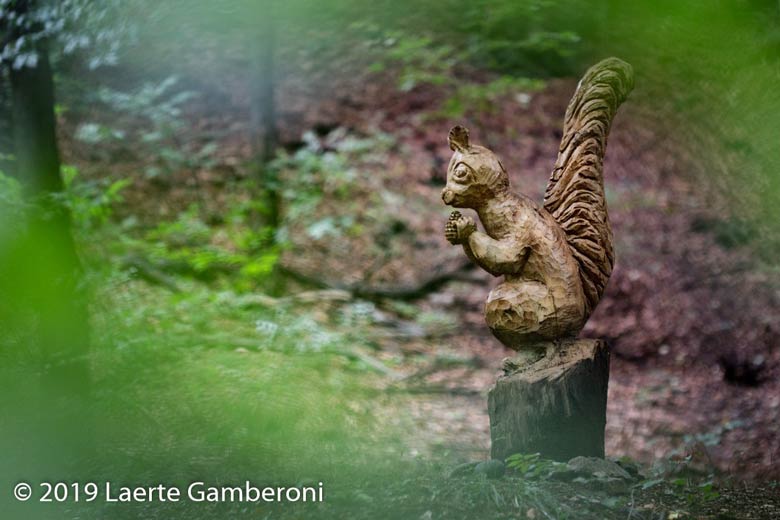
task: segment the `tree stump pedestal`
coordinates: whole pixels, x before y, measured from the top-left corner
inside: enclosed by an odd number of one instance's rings
[[[504,361],[504,374],[489,391],[488,400],[490,422],[492,458],[502,460],[515,453],[539,453],[545,458],[562,461],[567,461],[577,456],[604,457],[604,440],[609,372],[609,349],[603,340],[585,339],[573,339],[539,344],[523,351],[519,358],[509,358]]]

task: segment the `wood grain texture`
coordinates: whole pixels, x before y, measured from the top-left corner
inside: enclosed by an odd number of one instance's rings
[[[608,58],[589,69],[581,81],[566,111],[563,135],[556,162],[545,192],[544,205],[563,229],[580,268],[588,315],[600,300],[612,271],[614,260],[612,237],[604,191],[603,164],[611,123],[617,110],[633,88],[633,72],[629,64],[615,58]]]
[[[478,231],[474,220],[455,211],[446,224],[445,236],[453,244],[461,244],[467,257],[494,276],[504,276],[504,282],[491,291],[485,306],[485,318],[493,334],[506,346],[518,350],[536,342],[577,336],[602,294],[612,270],[614,258],[603,184],[603,160],[610,123],[618,107],[633,86],[630,65],[611,57],[592,67],[582,80],[568,108],[559,155],[548,186],[543,207],[526,197],[510,191],[508,175],[497,156],[486,148],[470,143],[468,130],[458,125],[451,130],[448,139],[453,155],[448,168],[447,184],[442,193],[443,202],[454,207],[475,209],[485,231]]]

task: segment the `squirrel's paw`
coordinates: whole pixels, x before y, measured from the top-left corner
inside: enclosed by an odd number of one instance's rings
[[[476,225],[474,221],[471,217],[464,217],[457,211],[453,211],[450,216],[445,228],[445,238],[452,244],[461,244],[467,241],[469,237],[476,229]]]

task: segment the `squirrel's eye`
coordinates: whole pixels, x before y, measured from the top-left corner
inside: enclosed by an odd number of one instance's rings
[[[467,177],[468,173],[468,168],[462,165],[461,165],[457,167],[456,167],[453,173],[454,178],[461,180],[463,180]]]

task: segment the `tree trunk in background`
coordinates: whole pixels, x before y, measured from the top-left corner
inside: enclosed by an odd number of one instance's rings
[[[249,47],[252,51],[250,104],[252,151],[257,175],[266,200],[266,224],[275,229],[279,226],[279,186],[275,173],[267,167],[269,162],[274,156],[277,143],[277,132],[274,90],[274,71],[275,31],[272,4],[264,11],[253,41]]]
[[[61,191],[63,187],[60,175],[60,163],[56,137],[56,126],[54,110],[54,91],[52,73],[46,49],[42,44],[38,50],[38,65],[17,70],[11,68],[10,73],[12,114],[14,129],[14,138],[18,176],[28,195],[35,196]]]
[[[13,155],[13,133],[11,125],[11,105],[9,97],[10,93],[10,87],[7,76],[4,71],[0,66],[0,172],[9,175],[13,175],[15,164],[11,159]]]
[[[267,7],[260,12],[260,21],[254,35],[254,39],[248,46],[252,53],[251,61],[250,102],[250,127],[254,169],[259,185],[264,209],[261,225],[269,227],[275,234],[281,224],[281,209],[280,182],[277,171],[269,167],[269,162],[274,158],[278,141],[275,99],[275,62],[274,58],[276,43],[275,12],[273,2],[268,2]],[[267,278],[266,290],[273,295],[281,294],[284,290],[284,280],[279,272],[278,265],[274,265],[273,272]],[[270,246],[276,246],[275,237]]]
[[[30,360],[41,365],[38,370],[43,376],[44,395],[53,399],[66,398],[82,403],[89,393],[88,332],[86,303],[81,286],[81,268],[71,233],[69,214],[66,208],[51,195],[63,190],[57,141],[54,107],[54,83],[46,46],[42,41],[36,50],[38,58],[35,66],[9,71],[16,166],[16,175],[23,187],[27,200],[35,204],[28,214],[27,226],[1,256],[5,276],[0,288],[14,298],[16,310],[12,325],[19,326],[25,314],[34,315],[37,324],[30,339],[29,351],[41,358]],[[85,419],[80,416],[67,418],[71,423]]]

